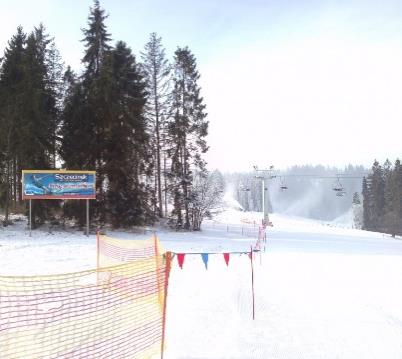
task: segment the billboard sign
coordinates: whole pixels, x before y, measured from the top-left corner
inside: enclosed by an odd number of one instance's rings
[[[46,170],[22,170],[22,185],[23,191],[22,200],[37,199],[95,199],[96,195],[95,188],[95,171]]]

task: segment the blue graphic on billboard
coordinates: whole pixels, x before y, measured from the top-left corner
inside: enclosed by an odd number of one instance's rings
[[[54,171],[23,171],[23,199],[95,199],[95,172],[91,171],[86,172]]]

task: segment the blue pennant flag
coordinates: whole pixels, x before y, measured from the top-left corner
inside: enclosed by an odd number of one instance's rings
[[[202,258],[202,259],[205,265],[205,268],[208,269],[208,264],[209,254],[207,253],[203,253],[201,254]]]

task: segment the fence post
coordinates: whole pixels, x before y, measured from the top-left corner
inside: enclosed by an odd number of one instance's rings
[[[97,285],[99,285],[99,268],[100,258],[99,260],[100,252],[100,246],[99,229],[96,234],[96,240],[97,262],[96,271],[97,269],[96,275],[97,273]]]
[[[163,359],[164,355],[165,339],[166,323],[166,319],[168,290],[168,286],[169,278],[171,267],[171,261],[172,253],[170,252],[166,252],[165,255],[166,262],[165,263],[165,273],[164,294],[163,314],[162,323],[162,329],[161,350],[161,359]]]
[[[254,286],[254,275],[253,258],[253,249],[251,244],[250,248],[251,250],[250,254],[251,266],[251,272],[252,290],[252,318],[254,321],[255,317],[255,303]]]

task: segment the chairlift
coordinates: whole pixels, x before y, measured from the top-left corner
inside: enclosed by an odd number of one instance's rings
[[[284,177],[280,177],[280,188],[282,192],[288,189],[287,185],[285,183]]]
[[[340,182],[339,177],[338,177],[333,186],[333,190],[338,193],[346,192],[344,190],[344,188]]]
[[[340,181],[339,177],[337,177],[337,179],[334,184],[333,186],[333,190],[336,192],[336,196],[341,197],[345,195],[346,193],[346,192],[343,186]]]

